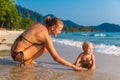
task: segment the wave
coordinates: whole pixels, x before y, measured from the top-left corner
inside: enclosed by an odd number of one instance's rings
[[[89,32],[83,33],[85,32],[78,33],[80,32],[76,33],[78,32],[72,33],[68,32],[70,33],[62,33],[62,35],[72,36],[76,36],[89,37],[109,37],[111,35],[108,33],[96,33],[92,32],[94,33]]]
[[[104,53],[109,54],[113,54],[119,56],[120,55],[119,51],[120,53],[120,47],[118,47],[114,45],[109,45],[102,44],[98,45],[95,45],[95,51]]]
[[[106,37],[108,35],[104,34],[96,34],[93,36],[98,37]]]
[[[94,46],[94,51],[97,52],[108,54],[111,54],[119,56],[120,54],[120,47],[113,45],[99,44],[94,44],[93,42]],[[83,43],[84,42],[71,40],[63,39],[54,39],[53,37],[53,41],[56,42],[61,43],[66,45],[78,47],[82,50],[82,47],[81,47]]]
[[[93,34],[89,34],[85,33],[83,34],[82,35],[82,36],[86,36],[89,37],[87,36],[94,37],[108,37],[108,35],[106,34],[99,33]]]

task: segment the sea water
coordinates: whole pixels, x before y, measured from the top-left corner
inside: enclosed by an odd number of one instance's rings
[[[61,66],[49,58],[51,57],[47,55],[49,54],[47,54],[38,59],[37,60],[38,65],[31,67],[20,66],[15,63],[11,58],[10,56],[6,56],[7,57],[0,58],[0,80],[84,80],[94,80],[90,78],[93,78],[93,74],[88,72],[78,72],[67,69],[66,68],[68,67]],[[59,37],[54,38],[52,37],[54,42],[56,42],[71,46],[74,46],[80,48],[82,51],[81,45],[82,47],[83,42],[88,41],[92,42],[94,45],[94,51],[97,52],[103,53],[116,55],[120,55],[120,32],[109,33],[103,32],[62,32],[62,33],[57,36]],[[0,54],[5,56],[6,54],[3,53],[9,53],[9,51],[1,51]],[[110,76],[108,76],[107,79],[103,79],[106,80],[113,79],[114,75]],[[72,55],[72,59],[76,59],[75,56]],[[102,70],[102,67],[98,67],[98,72],[101,68]],[[96,79],[93,79],[95,80],[99,78],[100,77],[95,76]],[[61,70],[64,72],[59,72]],[[119,79],[114,79],[116,80],[120,79],[118,78]],[[107,67],[108,69],[110,68],[108,67]],[[65,54],[64,57],[66,56]]]
[[[61,43],[66,45],[80,47],[81,50],[82,43],[86,41],[89,41],[93,43],[94,45],[94,51],[97,52],[109,54],[120,55],[120,32],[63,32],[60,34],[55,38],[53,38],[53,41]]]

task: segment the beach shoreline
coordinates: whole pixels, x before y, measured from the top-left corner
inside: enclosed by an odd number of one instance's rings
[[[95,56],[96,64],[96,69],[92,74],[91,71],[85,72],[81,72],[75,71],[72,69],[62,65],[58,63],[53,60],[49,53],[47,53],[43,55],[36,60],[37,64],[35,67],[35,73],[31,72],[31,73],[39,78],[37,80],[50,80],[50,78],[52,78],[56,80],[120,80],[120,75],[119,77],[120,72],[120,68],[119,70],[120,64],[120,56],[111,55],[107,54],[94,52]],[[19,36],[22,31],[0,31],[0,39],[5,39],[5,41],[1,42],[0,47],[0,54],[7,54],[5,55],[0,55],[0,68],[3,73],[0,73],[0,80],[8,80],[8,77],[10,78],[12,78],[4,75],[8,74],[13,77],[16,78],[18,77],[12,75],[18,75],[12,72],[18,71],[18,72],[15,73],[19,73],[22,71],[19,72],[18,69],[20,70],[19,68],[15,69],[12,68],[14,68],[16,64],[12,59],[10,56],[9,52],[10,50],[10,45],[7,45],[13,43],[17,36]],[[77,47],[70,46],[63,44],[55,42],[54,41],[54,45],[59,55],[69,62],[74,63],[77,57],[82,51]],[[32,76],[32,78],[31,78],[31,74],[26,75],[30,77],[30,78],[35,80]],[[47,74],[51,75],[46,77],[48,78],[45,78]],[[24,75],[26,72],[30,72],[28,71],[24,71]],[[20,74],[23,75],[23,73]],[[41,76],[43,77],[38,77]],[[23,70],[22,68],[21,70]],[[32,71],[34,71],[33,69]]]

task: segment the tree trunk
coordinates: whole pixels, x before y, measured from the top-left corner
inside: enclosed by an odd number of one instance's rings
[[[2,29],[4,25],[4,21],[1,26]]]

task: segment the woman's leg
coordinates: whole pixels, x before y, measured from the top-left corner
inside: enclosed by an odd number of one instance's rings
[[[43,47],[44,48],[42,48],[34,55],[29,59],[24,62],[26,64],[30,64],[28,63],[32,64],[35,64],[34,60],[36,59],[44,53],[47,52],[47,49]]]
[[[46,52],[46,50],[44,46],[40,45],[34,45],[36,46],[32,46],[23,51],[24,57],[23,55],[24,59],[24,64],[27,64],[25,65],[30,64],[31,64],[32,61],[40,56],[45,52]],[[15,60],[20,62],[21,60],[21,55],[19,54],[17,55]]]

